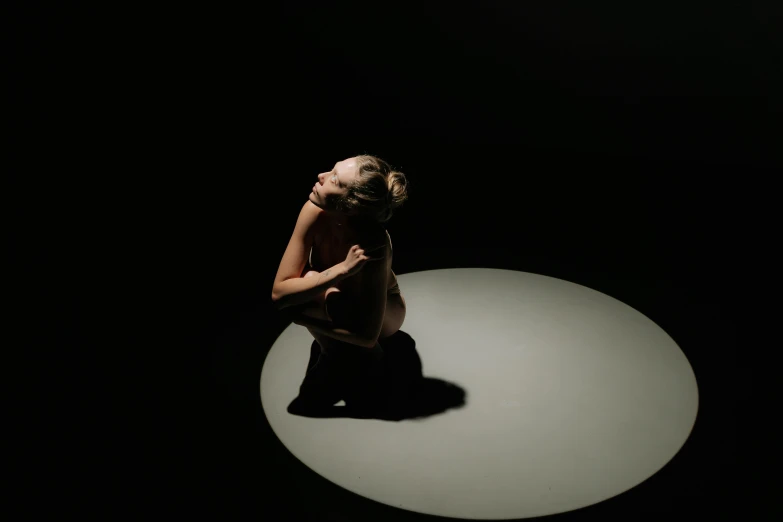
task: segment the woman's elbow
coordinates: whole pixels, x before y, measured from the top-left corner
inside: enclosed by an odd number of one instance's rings
[[[277,310],[281,310],[284,306],[283,300],[281,295],[280,294],[277,290],[278,289],[273,289],[272,293],[271,294],[271,300],[273,305]]]

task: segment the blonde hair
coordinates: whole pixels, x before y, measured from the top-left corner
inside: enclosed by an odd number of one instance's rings
[[[334,205],[337,210],[350,215],[357,215],[373,219],[378,222],[385,223],[392,217],[394,210],[402,205],[409,198],[407,193],[409,184],[406,177],[403,173],[396,170],[387,162],[373,155],[364,154],[354,157],[359,170],[357,177],[348,186],[346,194],[334,198]]]

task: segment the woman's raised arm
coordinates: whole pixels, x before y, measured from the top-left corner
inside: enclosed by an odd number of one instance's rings
[[[272,287],[272,299],[278,309],[284,308],[309,301],[330,287],[335,285],[345,274],[341,264],[323,271],[320,276],[306,279],[301,276],[307,261],[308,254],[313,244],[314,230],[318,217],[324,211],[308,200],[302,207],[293,232],[282,258]]]

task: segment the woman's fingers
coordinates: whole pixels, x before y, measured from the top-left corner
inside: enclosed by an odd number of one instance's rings
[[[355,245],[351,248],[356,251],[366,252],[364,251],[371,252],[377,250],[384,247],[385,246],[384,244],[380,244],[380,245],[375,246],[367,250],[361,248],[360,245]]]
[[[367,255],[369,253],[378,250],[384,247],[384,245],[380,245],[372,248],[368,250],[363,249],[358,245],[352,245],[351,249],[358,257],[358,262],[372,261],[385,259],[385,256],[380,256],[376,257]]]

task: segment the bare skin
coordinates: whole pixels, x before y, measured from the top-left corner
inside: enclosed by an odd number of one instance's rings
[[[388,294],[383,323],[378,344],[372,349],[377,350],[380,342],[397,332],[401,327],[404,321],[406,313],[406,304],[402,294]],[[336,287],[331,287],[313,300],[313,305],[303,309],[302,313],[316,319],[333,321],[328,312],[327,299],[331,294],[342,291]],[[335,349],[338,342],[334,339],[308,329],[321,346],[321,351],[328,352]],[[304,274],[304,278],[317,276],[320,272],[310,271]]]
[[[337,212],[330,204],[330,198],[346,193],[348,185],[358,176],[358,167],[353,157],[337,162],[331,171],[319,174],[317,182],[310,194],[310,201],[323,210],[317,222],[313,248],[314,270],[308,271],[303,277],[311,277],[317,275],[323,270],[344,260],[349,249],[355,244],[369,246],[368,242],[373,243],[389,241],[382,227],[368,227],[354,221],[353,217]],[[327,298],[337,292],[342,292],[349,297],[361,291],[361,272],[342,281],[313,300],[314,306],[308,308],[307,314],[320,319],[331,320],[328,313]],[[389,337],[400,329],[406,315],[406,305],[402,294],[388,292],[384,318],[379,340]],[[338,342],[333,339],[310,331],[321,345],[322,351],[327,351]],[[396,277],[391,269],[391,259],[388,259],[389,289],[396,283]]]
[[[380,337],[382,339],[390,336],[400,329],[405,317],[406,309],[404,298],[401,294],[391,294],[387,296],[387,306]],[[327,299],[330,295],[341,290],[336,287],[331,287],[322,294],[317,297],[313,300],[314,306],[304,308],[302,313],[316,319],[332,321],[333,319],[328,315]],[[307,272],[304,276],[305,278],[317,276],[321,273],[313,270]]]

